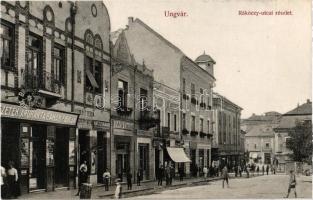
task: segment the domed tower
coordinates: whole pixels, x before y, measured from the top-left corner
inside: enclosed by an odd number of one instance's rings
[[[198,57],[196,58],[195,62],[202,68],[207,71],[207,72],[213,76],[214,76],[214,64],[216,64],[216,63],[209,55],[205,54],[205,50],[204,53]]]

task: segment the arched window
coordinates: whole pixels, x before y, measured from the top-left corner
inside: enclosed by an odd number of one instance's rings
[[[85,36],[85,42],[90,45],[93,45],[94,44],[94,40],[93,33],[88,29],[87,31],[86,29]]]
[[[102,41],[100,35],[96,34],[98,35],[95,35],[95,47],[99,49],[102,49]]]

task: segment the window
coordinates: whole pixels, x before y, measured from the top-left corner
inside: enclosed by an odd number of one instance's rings
[[[257,147],[257,144],[254,144],[254,149],[258,148]]]
[[[54,80],[59,81],[57,82],[65,84],[64,83],[64,75],[65,71],[64,66],[65,61],[64,58],[64,48],[60,46],[56,45],[55,44],[54,51],[54,59],[53,68]]]
[[[87,91],[90,92],[102,93],[102,63],[92,59],[94,58],[86,57],[85,60],[85,68],[86,72],[85,85]]]
[[[286,148],[289,148],[290,147],[292,142],[292,138],[288,137],[285,138],[286,144]]]
[[[13,67],[14,53],[14,32],[13,25],[8,24],[10,23],[5,23],[4,20],[0,20],[2,21],[1,24],[0,34],[1,40],[1,45],[0,45],[2,50],[0,51],[1,63],[1,68],[9,68]]]
[[[200,131],[203,132],[203,120],[204,119],[200,118]]]
[[[265,147],[266,145],[266,148],[269,148],[269,143],[266,143]]]
[[[183,83],[182,90],[184,94],[186,90],[186,81],[184,77],[183,79]]]
[[[210,133],[210,122],[211,121],[207,120],[207,133]]]
[[[174,131],[177,131],[177,116],[178,115],[174,114]]]
[[[194,96],[195,96],[195,84],[191,83],[191,95]]]
[[[186,129],[186,115],[184,112],[182,115],[182,125],[183,129]]]
[[[27,66],[26,71],[27,77],[25,77],[25,79],[27,82],[27,86],[36,87],[38,83],[37,79],[39,74],[42,69],[42,38],[38,36],[32,35],[34,34],[30,33],[28,43],[27,62],[28,63]]]
[[[195,116],[192,116],[191,125],[191,131],[195,131]]]
[[[148,110],[147,109],[147,95],[148,97],[147,92],[148,94],[147,90],[140,88],[140,111]]]
[[[204,91],[201,87],[200,90],[200,103],[204,103]]]
[[[128,83],[124,81],[120,80],[118,80],[118,91],[119,103],[119,107],[122,108],[126,108],[127,106],[127,101],[128,87]]]
[[[168,125],[167,123],[169,130],[171,130],[170,127],[171,127],[170,124],[171,124],[170,121],[170,113],[168,113]]]

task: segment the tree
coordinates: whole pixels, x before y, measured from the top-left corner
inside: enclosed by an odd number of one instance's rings
[[[293,158],[294,161],[312,163],[312,125],[311,120],[307,120],[302,122],[297,122],[295,127],[289,131],[290,140],[288,140],[287,144],[286,144],[289,149],[293,151],[293,154],[289,155]]]

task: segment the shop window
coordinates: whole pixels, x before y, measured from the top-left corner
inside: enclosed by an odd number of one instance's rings
[[[1,20],[1,27],[0,31],[1,43],[1,48],[2,50],[0,51],[1,63],[1,68],[5,68],[9,69],[14,67],[13,60],[14,62],[14,29],[12,24],[8,23],[3,20]]]
[[[120,80],[118,80],[118,91],[119,103],[119,107],[122,108],[126,108],[127,106],[127,102],[128,98],[127,100],[128,90],[128,82]]]
[[[54,60],[53,67],[54,79],[58,82],[64,84],[65,65],[64,48],[58,45],[55,45],[54,50]]]

